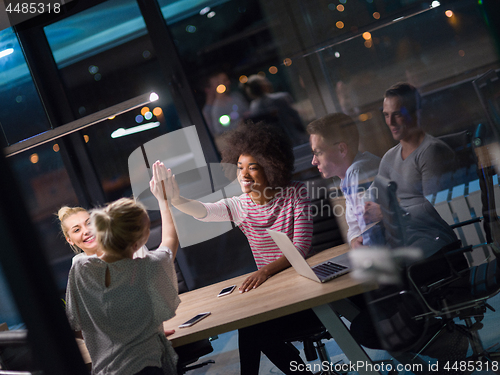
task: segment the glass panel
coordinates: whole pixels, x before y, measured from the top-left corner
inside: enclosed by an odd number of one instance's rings
[[[267,16],[261,2],[242,0],[219,2],[203,2],[189,12],[184,19],[172,18],[167,10],[173,6],[170,1],[160,0],[160,4],[182,59],[208,126],[220,149],[220,133],[235,127],[240,120],[251,117],[254,121],[265,120],[279,124],[293,139],[296,145],[307,141],[304,130],[304,125],[314,114],[311,110],[309,100],[299,77],[290,75],[288,64],[280,53],[280,41],[273,34],[272,25],[275,21],[274,17]],[[243,86],[253,74],[248,85],[252,83],[254,87],[263,85],[263,93],[274,93],[267,98],[273,103],[268,103],[260,97],[260,92],[252,94]]]
[[[381,156],[394,143],[379,113],[384,90],[398,81],[409,81],[419,88],[424,98],[423,125],[437,135],[460,129],[485,119],[470,83],[473,77],[499,65],[492,40],[487,31],[476,1],[454,1],[442,6],[438,1],[412,1],[352,0],[333,3],[329,1],[307,2],[261,1],[233,0],[220,3],[202,2],[188,12],[184,18],[174,17],[167,11],[179,2],[159,0],[192,84],[196,89],[198,103],[213,134],[217,139],[219,133],[230,128],[242,117],[272,121],[271,116],[262,116],[262,100],[254,97],[242,85],[251,75],[260,74],[270,81],[269,91],[290,93],[293,100],[292,106],[299,112],[303,125],[329,112],[343,112],[356,118],[362,134],[362,149],[371,151]],[[229,95],[244,95],[249,104],[248,110],[232,117],[232,105],[226,106],[218,112],[213,110],[213,101]],[[304,138],[288,129],[297,144],[303,143]],[[216,89],[222,84],[228,87],[226,92],[219,94]],[[226,73],[210,81],[210,76],[221,71]],[[454,110],[456,102],[465,103]],[[232,103],[242,107],[235,98]]]
[[[2,103],[2,110],[0,116],[0,127],[2,131],[0,137],[2,145],[9,145],[45,131],[49,129],[50,125],[46,117],[36,89],[31,77],[20,46],[17,38],[12,29],[12,28],[0,31],[0,99]]]
[[[51,264],[59,290],[64,291],[66,287],[67,274],[71,265],[71,259],[74,255],[62,236],[56,215],[60,207],[65,205],[72,206],[79,206],[78,201],[61,157],[59,145],[55,143],[48,143],[9,158],[8,160],[15,174],[31,218],[34,224],[41,242],[41,249],[45,250],[46,257]]]
[[[160,93],[160,100],[149,105],[129,112],[95,126],[91,127],[84,131],[84,136],[91,156],[93,160],[105,194],[108,202],[125,196],[132,196],[128,166],[128,159],[130,154],[141,145],[170,131],[180,128],[179,118],[167,91]],[[139,129],[140,125],[150,129],[128,135],[121,135],[119,129]]]
[[[499,68],[499,64],[492,40],[488,33],[475,3],[462,1],[446,8],[440,6],[377,29],[318,52],[324,73],[330,83],[329,90],[343,112],[358,118],[362,131],[362,148],[382,155],[393,142],[380,113],[381,97],[386,88],[399,81],[408,81],[419,89],[422,99],[421,124],[425,131],[437,136],[465,129],[486,120],[472,84],[474,78],[490,69]],[[374,142],[374,133],[379,135]],[[427,28],[421,25],[434,25]]]
[[[1,267],[0,268],[0,325],[3,323],[7,324],[9,330],[24,328],[24,324],[14,302],[9,288]],[[0,327],[0,331],[5,329],[5,327]]]
[[[79,117],[85,116],[147,92],[158,85],[151,44],[147,35],[145,25],[136,1],[132,0],[123,1],[112,0],[91,8],[48,26],[44,29],[75,114]]]
[[[162,71],[155,54],[136,0],[111,0],[46,27],[45,31],[64,82],[74,113],[81,117],[153,90],[159,95],[160,99],[146,108],[137,109],[91,127],[81,132],[84,137],[108,201],[132,194],[128,172],[127,160],[130,153],[142,144],[161,135],[180,127],[180,122]],[[129,135],[116,137],[115,131],[121,128],[130,131]],[[139,126],[149,128],[135,133]]]

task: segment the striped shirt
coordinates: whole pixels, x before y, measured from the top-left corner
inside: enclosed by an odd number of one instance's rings
[[[310,213],[310,200],[305,185],[300,182],[292,182],[287,187],[282,189],[266,205],[256,205],[247,193],[238,196],[221,200],[215,203],[203,203],[207,211],[207,215],[199,220],[208,222],[223,221],[233,221],[247,237],[258,269],[278,259],[283,255],[265,229],[271,229],[286,233],[304,257],[309,253],[312,240],[312,217]]]

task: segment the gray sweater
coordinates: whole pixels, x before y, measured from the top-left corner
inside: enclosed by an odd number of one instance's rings
[[[424,196],[433,194],[449,186],[447,175],[455,169],[455,156],[453,150],[440,140],[426,134],[424,139],[417,149],[410,154],[404,161],[401,156],[401,143],[389,150],[383,157],[379,169],[379,174],[397,183],[397,194],[402,208],[409,213],[406,229],[407,241],[408,245],[419,247],[424,251],[425,258],[432,255],[442,247],[457,240],[455,233],[440,216],[431,204]]]

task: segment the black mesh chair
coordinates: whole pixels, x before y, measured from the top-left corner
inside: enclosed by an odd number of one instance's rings
[[[478,332],[482,327],[482,321],[489,306],[487,300],[500,292],[500,271],[498,263],[498,218],[495,208],[492,179],[495,172],[490,161],[485,159],[485,153],[477,149],[483,145],[482,131],[480,127],[475,133],[463,132],[448,136],[447,141],[456,146],[469,145],[470,158],[474,159],[480,183],[483,207],[482,216],[473,221],[482,221],[487,235],[487,245],[492,248],[494,256],[480,265],[470,266],[464,255],[472,250],[473,246],[461,247],[460,242],[452,244],[442,249],[436,254],[402,269],[403,279],[403,288],[391,294],[372,299],[371,306],[375,313],[375,320],[380,323],[381,312],[391,298],[400,302],[402,294],[410,294],[417,303],[405,317],[410,318],[405,324],[417,326],[416,322],[421,321],[425,323],[420,337],[414,336],[408,343],[406,350],[435,357],[439,355],[438,347],[448,344],[457,347],[452,360],[491,361],[493,354],[484,349]],[[378,178],[383,194],[379,194],[387,242],[391,249],[406,245],[404,234],[405,220],[409,220],[401,211],[397,203],[396,192],[397,187],[394,183]],[[388,333],[379,335],[386,350],[393,351],[402,349],[393,346],[387,338]],[[472,349],[472,355],[465,359],[469,343]],[[456,223],[456,227],[471,224],[467,223]],[[456,324],[456,318],[462,321],[466,324]],[[454,354],[450,348],[449,353]]]
[[[478,332],[483,326],[482,321],[487,310],[494,311],[488,303],[488,299],[500,292],[499,235],[499,221],[496,209],[494,193],[493,177],[496,173],[487,151],[487,146],[484,141],[487,129],[483,125],[479,125],[474,132],[466,132],[458,133],[442,138],[451,148],[464,150],[460,153],[456,151],[459,158],[461,153],[467,158],[472,159],[480,183],[482,207],[481,216],[464,223],[458,223],[452,226],[456,228],[476,222],[482,222],[486,238],[486,243],[453,249],[446,249],[436,256],[411,266],[408,270],[408,279],[412,288],[418,293],[425,305],[427,310],[425,314],[435,317],[439,317],[443,323],[443,327],[449,330],[457,329],[454,318],[461,320],[465,323],[465,327],[458,327],[458,331],[466,336],[473,352],[467,359],[473,361],[491,361],[498,353],[490,353],[484,349]],[[493,255],[480,264],[471,266],[466,262],[463,255],[479,245],[489,247]],[[459,178],[468,167],[459,165]],[[468,163],[463,158],[461,163]]]
[[[386,242],[390,248],[397,248],[405,246],[407,242],[405,230],[405,221],[407,218],[406,214],[400,207],[398,202],[396,193],[397,189],[397,184],[380,175],[376,175],[371,189],[376,190],[377,202],[380,206],[383,219],[383,225]]]

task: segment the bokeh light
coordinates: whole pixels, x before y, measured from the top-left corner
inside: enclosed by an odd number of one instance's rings
[[[287,65],[287,67],[291,65],[292,65],[292,60],[289,58],[285,58],[283,62],[286,67]]]
[[[248,81],[248,77],[245,75],[241,75],[239,78],[239,82],[244,84],[245,83]]]
[[[210,7],[206,7],[204,8],[201,10],[200,10],[199,14],[202,15],[204,15],[211,11]]]
[[[149,107],[143,107],[141,110],[141,115],[146,116],[144,115],[148,112],[150,112],[150,111]]]
[[[337,5],[336,9],[338,10],[336,11],[343,12],[345,9],[344,5],[340,4],[338,5]]]
[[[221,94],[225,92],[227,89],[225,85],[221,84],[219,85],[218,85],[216,89],[217,93]]]
[[[87,135],[85,135],[83,136],[85,143],[88,143],[89,141],[89,136]]]
[[[276,66],[271,66],[269,69],[269,73],[272,74],[277,74],[278,70]]]
[[[158,117],[159,116],[163,113],[162,109],[159,107],[157,107],[153,109],[153,114]]]
[[[59,152],[60,148],[58,144],[57,143],[53,145],[53,151],[55,152]]]
[[[367,112],[367,113],[360,114],[358,117],[360,121],[364,122],[372,118],[373,117],[371,112]]]
[[[367,32],[364,32],[362,35],[365,40],[370,40],[371,38],[371,33]]]
[[[33,153],[35,154],[30,155],[30,162],[34,164],[38,163],[39,159],[39,157],[37,153]]]
[[[231,120],[230,116],[226,115],[222,115],[219,119],[220,124],[223,126],[229,126]]]
[[[338,21],[336,22],[336,26],[339,30],[340,29],[344,28],[344,23],[342,21]]]
[[[454,13],[453,15],[453,11],[449,10],[445,11],[445,13],[446,17],[450,18],[453,17]]]
[[[374,12],[372,16],[373,16],[373,18],[378,20],[381,17],[379,12]]]

